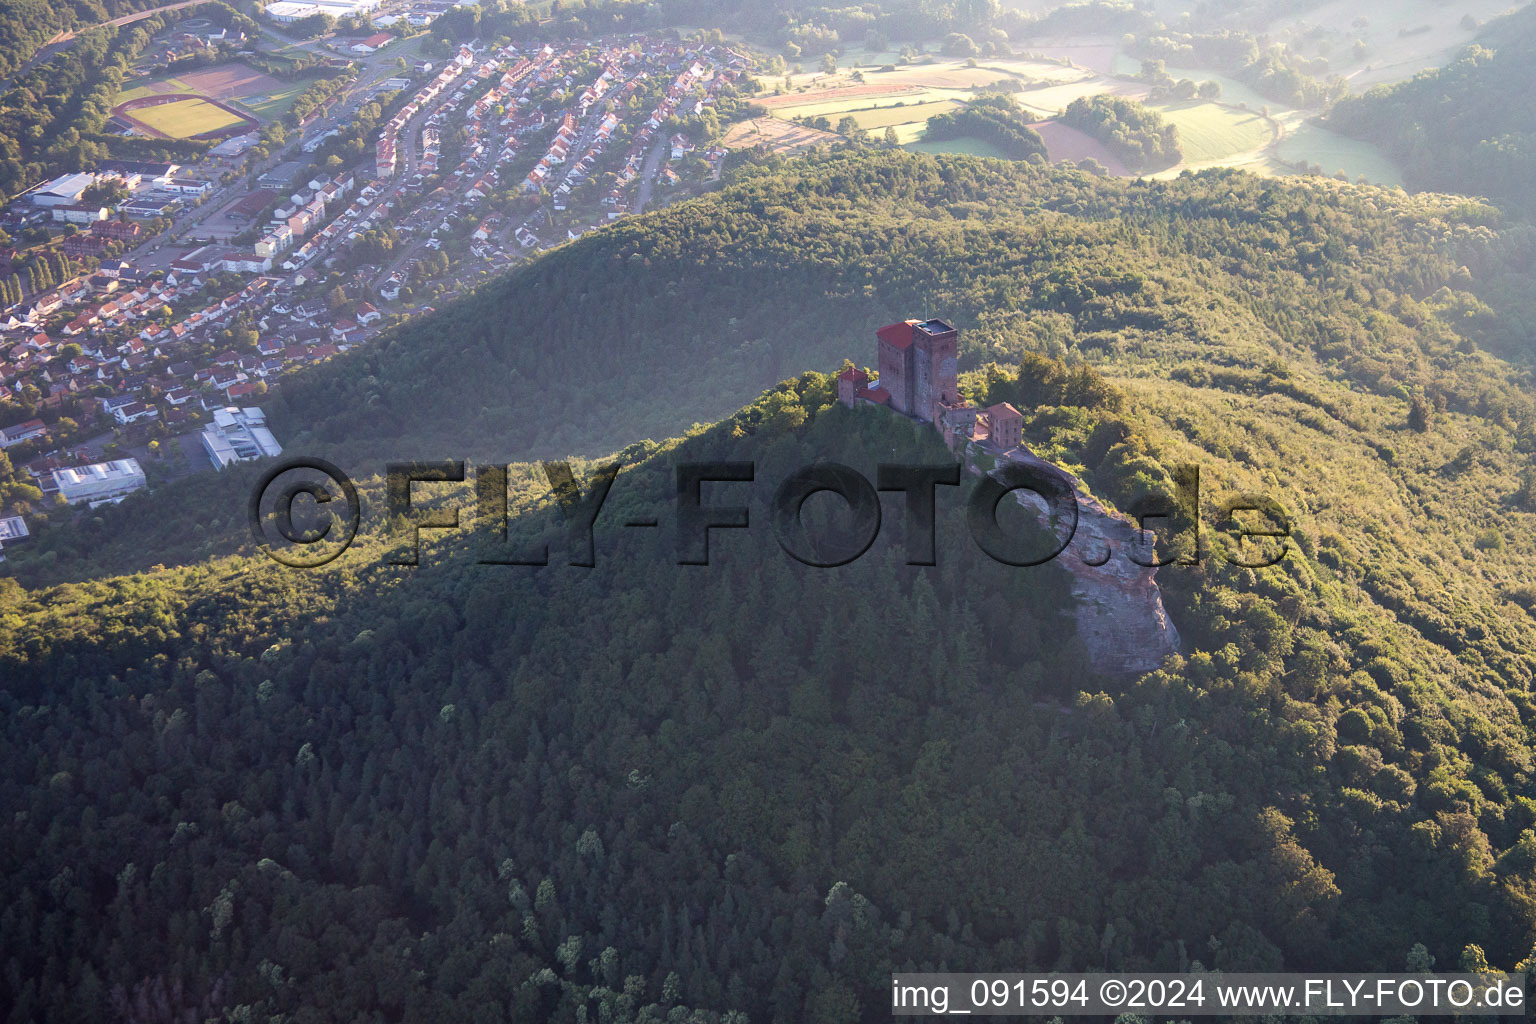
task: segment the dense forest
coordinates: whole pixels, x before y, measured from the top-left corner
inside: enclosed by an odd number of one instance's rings
[[[1530,689],[1536,669],[1536,416],[1527,372],[1488,351],[1517,353],[1525,335],[1499,302],[1523,237],[1483,204],[1316,179],[1268,180],[1226,170],[1137,183],[1029,164],[860,150],[741,167],[719,192],[582,238],[326,367],[267,404],[288,451],[332,457],[360,477],[366,513],[361,541],[326,570],[284,570],[253,549],[244,504],[258,466],[158,489],[15,548],[0,610],[1,812],[1,1000],[14,1020],[266,1020],[853,1021],[881,1019],[892,969],[1403,969],[1409,958],[1515,966],[1536,943]],[[1201,466],[1204,560],[1158,575],[1184,654],[1139,680],[1096,676],[1072,640],[1059,567],[1012,571],[979,555],[963,528],[963,492],[944,496],[937,567],[905,566],[899,500],[870,553],[837,571],[803,568],[776,545],[763,502],[790,471],[819,458],[856,467],[945,457],[934,436],[879,409],[836,406],[828,369],[873,359],[873,327],[907,315],[946,315],[962,329],[963,391],[1025,408],[1027,440],[1116,506],[1168,487],[1173,466]],[[512,549],[550,545],[548,567],[479,566],[470,485],[419,488],[424,501],[464,505],[465,531],[425,531],[419,567],[398,568],[375,471],[384,460],[613,454],[624,460],[596,533],[596,569],[568,566],[570,541],[535,465],[511,469]],[[755,483],[710,485],[709,504],[751,503],[751,529],[713,533],[710,567],[678,566],[673,534],[677,463],[753,460]],[[1288,557],[1265,571],[1235,566],[1223,502],[1248,492],[1272,495],[1293,517]],[[141,574],[99,578],[110,565],[154,560]]]
[[[1265,45],[1251,33],[1228,29],[1206,32],[1191,32],[1162,29],[1129,41],[1128,52],[1144,57],[1144,75],[1156,84],[1171,85],[1173,81],[1160,73],[1164,63],[1213,69],[1233,76],[1266,97],[1296,107],[1322,107],[1344,95],[1348,85],[1342,77],[1329,74],[1328,62],[1322,58],[1305,59],[1278,42]]]
[[[1477,43],[1446,67],[1425,69],[1407,81],[1375,87],[1364,94],[1343,99],[1331,111],[1326,122],[1338,131],[1377,143],[1402,163],[1410,186],[1490,196],[1529,210],[1536,176],[1536,109],[1529,100],[1536,85],[1536,5],[1528,5],[1487,25]]]
[[[0,0],[0,75],[10,75],[20,68],[43,46],[60,33],[99,25],[117,18],[162,5],[166,0]]]
[[[1100,140],[1133,170],[1156,170],[1175,165],[1182,157],[1177,126],[1164,121],[1159,113],[1134,100],[1109,94],[1074,99],[1059,117],[1062,123],[1078,129]]]
[[[1121,37],[1124,33],[1139,36],[1166,31],[1154,6],[1123,0],[1012,0],[964,0],[941,4],[926,0],[887,0],[834,6],[815,0],[657,0],[644,4],[621,0],[578,9],[563,4],[560,18],[581,19],[596,11],[600,24],[618,15],[632,17],[645,11],[660,24],[727,24],[782,45],[788,55],[816,54],[862,42],[872,33],[888,39],[908,40],[965,36],[980,49],[991,52],[1042,37],[1084,35]],[[1262,30],[1275,18],[1319,5],[1323,0],[1224,0],[1218,3],[1191,3],[1177,20],[1178,31]]]

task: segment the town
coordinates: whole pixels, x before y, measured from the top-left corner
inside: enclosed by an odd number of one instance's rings
[[[147,91],[128,90],[108,126],[126,136],[197,144],[197,155],[182,161],[106,158],[54,175],[19,194],[0,220],[0,449],[14,482],[0,544],[28,536],[25,513],[111,502],[155,482],[281,452],[258,403],[284,376],[368,344],[389,326],[452,299],[479,279],[632,213],[690,194],[718,179],[728,152],[720,146],[721,116],[751,87],[752,56],[720,42],[640,33],[576,44],[464,41],[443,58],[423,56],[428,37],[397,38],[452,9],[445,6],[271,3],[263,12],[264,31],[285,31],[318,14],[370,29],[358,39],[340,33],[312,44],[312,57],[329,72],[297,98],[325,93],[301,118],[262,117],[260,97],[238,99],[240,77],[259,77],[241,31],[184,20],[155,38],[160,58],[217,46],[229,60],[184,77],[208,94],[161,91],[149,66]]]

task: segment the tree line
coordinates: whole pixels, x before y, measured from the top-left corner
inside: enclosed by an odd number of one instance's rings
[[[976,138],[991,144],[1011,159],[1022,160],[1033,158],[1044,160],[1047,156],[1044,141],[1030,125],[1032,120],[1008,96],[982,96],[955,110],[936,115],[928,120],[923,138],[933,140],[947,140],[967,137]]]
[[[1080,97],[1068,105],[1060,117],[1062,123],[1080,130],[1101,141],[1130,168],[1141,171],[1158,170],[1178,163],[1182,157],[1177,126],[1164,121],[1159,113],[1131,99],[1107,94],[1099,94],[1091,97]]]

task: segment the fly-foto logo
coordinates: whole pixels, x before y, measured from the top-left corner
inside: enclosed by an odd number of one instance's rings
[[[854,562],[874,545],[885,517],[880,493],[900,494],[908,566],[935,566],[940,490],[961,486],[961,464],[879,464],[873,482],[853,467],[821,461],[792,472],[778,483],[768,504],[768,518],[780,547],[808,567],[831,568]],[[298,457],[271,467],[254,488],[248,508],[253,537],[273,559],[291,567],[314,568],[334,560],[356,540],[362,525],[358,488],[342,470],[325,460]],[[1070,477],[1048,465],[1005,464],[977,479],[965,501],[965,524],[975,544],[995,561],[1019,567],[1041,565],[1063,555],[1077,534],[1082,517],[1079,495]],[[754,462],[682,462],[675,466],[675,506],[672,524],[677,565],[709,565],[711,532],[751,528],[750,489],[759,482]],[[1103,546],[1077,554],[1091,567],[1120,556],[1141,567],[1200,563],[1201,512],[1198,466],[1180,466],[1173,473],[1180,484],[1176,497],[1137,504],[1129,518],[1138,541],[1117,552]],[[472,478],[464,461],[389,463],[385,472],[383,509],[390,534],[406,541],[387,558],[392,565],[419,565],[422,531],[460,530],[462,506],[437,502],[426,508],[415,501],[414,484],[465,484]],[[567,462],[541,463],[560,513],[569,567],[596,566],[595,529],[622,466],[616,462],[597,466],[583,490]],[[1259,568],[1278,563],[1289,550],[1290,520],[1280,503],[1261,495],[1238,495],[1220,503],[1216,524],[1230,540],[1223,556],[1242,567]],[[509,537],[508,467],[493,464],[474,467],[472,508],[479,538],[476,562],[482,565],[548,566],[551,561],[548,541],[520,547]],[[806,512],[808,502],[819,494],[832,494],[842,507],[837,523],[813,522]],[[1035,528],[1010,527],[1002,510],[1010,496],[1031,510]],[[1177,524],[1192,543],[1158,545],[1153,523]],[[623,528],[661,529],[660,516],[623,521]],[[742,497],[720,502],[714,495],[733,486]]]

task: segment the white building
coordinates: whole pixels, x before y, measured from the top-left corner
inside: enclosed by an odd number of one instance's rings
[[[248,133],[228,138],[211,149],[210,155],[218,157],[232,157],[240,155],[253,146],[258,140],[257,133]]]
[[[78,203],[85,189],[95,184],[95,175],[84,172],[76,172],[62,175],[39,185],[26,193],[26,197],[36,206],[57,206]]]
[[[381,0],[316,0],[317,4],[323,12],[331,15],[339,20],[360,12],[369,12],[380,6]]]
[[[213,187],[213,182],[208,180],[185,177],[177,177],[169,179],[161,186],[163,190],[180,194],[201,195],[210,191]]]
[[[80,224],[87,224],[107,220],[108,212],[106,208],[95,205],[81,204],[60,204],[51,207],[51,214],[53,221],[58,222]]]
[[[235,252],[229,252],[222,255],[219,265],[226,273],[264,273],[271,269],[273,262],[271,257],[260,256]]]
[[[146,486],[146,478],[142,468],[136,459],[128,458],[110,462],[94,464],[82,467],[54,470],[53,477],[61,496],[70,504],[89,503],[93,508],[103,503],[120,501],[125,496]]]
[[[254,244],[254,251],[257,256],[269,259],[290,247],[293,241],[293,233],[286,223],[273,228]]]
[[[256,407],[245,408],[227,407],[213,410],[213,423],[201,432],[201,441],[216,470],[221,470],[238,461],[250,461],[261,457],[281,454],[282,448],[266,425],[263,411]]]
[[[9,448],[34,438],[44,436],[47,432],[47,428],[41,419],[34,419],[0,430],[0,449]]]
[[[333,127],[311,136],[303,141],[301,148],[304,153],[312,153],[316,151],[324,144],[326,139],[339,136],[339,129]]]
[[[30,535],[24,520],[20,515],[15,517],[0,518],[0,561],[4,561],[3,549],[5,544],[12,543],[27,539]]]
[[[279,0],[264,7],[262,13],[271,20],[279,24],[289,24],[322,13],[320,7],[312,3],[293,2],[295,0]]]

